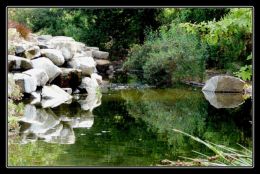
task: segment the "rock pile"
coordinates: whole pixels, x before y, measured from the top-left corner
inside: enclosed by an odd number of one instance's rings
[[[97,62],[108,59],[109,53],[107,52],[101,51],[96,47],[89,47],[82,43],[75,41],[72,37],[44,35],[38,36],[34,34],[30,35],[31,40],[25,40],[18,37],[15,29],[12,28],[8,30],[12,35],[16,35],[16,37],[8,37],[8,72],[13,75],[15,83],[20,87],[22,92],[25,93],[31,94],[33,98],[38,100],[34,103],[39,103],[39,99],[43,107],[55,107],[62,103],[67,102],[73,97],[70,95],[79,91],[85,91],[89,93],[92,93],[97,90],[102,82],[102,76],[98,75],[97,67]]]

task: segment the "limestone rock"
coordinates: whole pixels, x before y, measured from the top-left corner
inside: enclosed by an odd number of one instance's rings
[[[33,46],[25,50],[24,55],[25,57],[29,59],[33,59],[41,56],[40,50],[39,46]]]
[[[60,66],[64,64],[65,60],[61,51],[54,49],[41,49],[40,52],[41,50],[41,55],[45,57],[50,59],[55,65]]]
[[[8,71],[15,70],[27,70],[32,68],[32,64],[31,61],[25,58],[11,55],[8,55]]]
[[[100,51],[93,51],[92,53],[94,58],[103,59],[108,59],[109,55],[109,53],[108,52]]]
[[[42,57],[40,58],[39,58],[32,60],[32,62],[33,68],[40,69],[44,69],[47,74],[49,78],[49,82],[51,82],[58,76],[62,73],[61,69],[52,63],[53,62],[48,59],[49,58]]]
[[[72,96],[67,93],[59,87],[55,85],[50,85],[52,86],[44,86],[42,90],[42,107],[44,108],[49,107],[53,108],[72,99]]]
[[[202,90],[203,91],[221,92],[239,92],[237,93],[243,92],[243,90],[245,83],[244,81],[238,78],[230,76],[224,75],[218,75],[220,76],[215,76],[209,79],[204,86]]]
[[[76,57],[78,58],[73,58],[72,60],[68,62],[68,65],[73,68],[82,70],[82,74],[86,76],[87,75],[91,75],[93,72],[94,74],[96,63],[92,57]]]
[[[23,72],[23,74],[26,74],[36,79],[37,82],[37,86],[43,86],[48,82],[49,78],[47,74],[44,69],[38,69],[34,68]]]
[[[82,76],[82,70],[78,69],[68,68],[61,68],[62,73],[53,81],[53,83],[63,88],[70,88],[74,89],[81,84]]]
[[[20,73],[15,73],[14,76],[15,83],[21,88],[21,92],[24,93],[30,93],[36,90],[37,84],[37,82],[35,78],[30,76],[26,74]]]

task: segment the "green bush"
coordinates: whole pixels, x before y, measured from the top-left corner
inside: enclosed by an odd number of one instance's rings
[[[178,82],[181,80],[203,80],[204,74],[204,60],[206,55],[206,51],[205,46],[201,44],[199,39],[196,35],[190,34],[186,32],[181,30],[177,25],[172,24],[169,30],[161,26],[159,33],[151,33],[147,36],[147,40],[145,41],[144,45],[140,46],[135,46],[130,53],[128,59],[124,65],[124,68],[129,71],[136,69],[143,73],[142,76],[140,75],[146,83],[151,84],[158,86],[171,86],[174,82]]]
[[[209,67],[216,67],[220,69],[226,69],[232,72],[238,71],[241,66],[245,65],[247,56],[252,52],[252,8],[232,8],[228,14],[218,21],[214,21],[202,22],[198,24],[186,23],[182,23],[181,26],[191,33],[196,33],[201,36],[202,40],[208,45],[209,56],[207,62]]]

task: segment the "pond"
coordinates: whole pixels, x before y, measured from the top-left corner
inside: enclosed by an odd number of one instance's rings
[[[203,94],[199,88],[188,87],[186,88],[181,88],[161,89],[129,89],[113,90],[94,97],[81,95],[74,96],[74,100],[69,104],[64,104],[52,109],[45,109],[29,104],[25,104],[25,112],[20,124],[21,126],[19,139],[15,142],[9,142],[9,166],[110,166],[114,167],[121,166],[154,166],[158,164],[164,159],[175,160],[182,159],[181,156],[188,157],[197,157],[198,155],[193,150],[210,155],[214,154],[203,145],[198,143],[191,139],[171,130],[178,129],[208,141],[232,147],[237,147],[237,143],[252,149],[252,103],[251,98],[247,99],[242,102],[233,99],[237,104],[218,104],[216,108],[213,103],[221,102],[221,99]]]

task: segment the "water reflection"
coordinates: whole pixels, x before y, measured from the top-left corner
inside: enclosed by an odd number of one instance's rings
[[[96,95],[95,93],[91,93],[90,95],[81,97],[82,98],[76,102],[81,106],[81,109],[76,109],[74,113],[71,111],[69,106],[73,106],[72,104],[68,105],[64,104],[57,107],[53,109],[49,108],[38,108],[34,105],[28,104],[26,105],[23,117],[20,119],[21,123],[20,136],[21,134],[23,144],[38,140],[42,140],[49,143],[68,144],[74,144],[76,140],[73,128],[85,128],[90,129],[94,123],[94,116],[92,112],[94,108],[98,107],[101,103],[101,94]]]
[[[245,102],[245,100],[243,94],[239,93],[219,93],[204,91],[202,91],[206,99],[207,100],[208,100],[210,104],[216,108],[233,108],[237,107]]]

